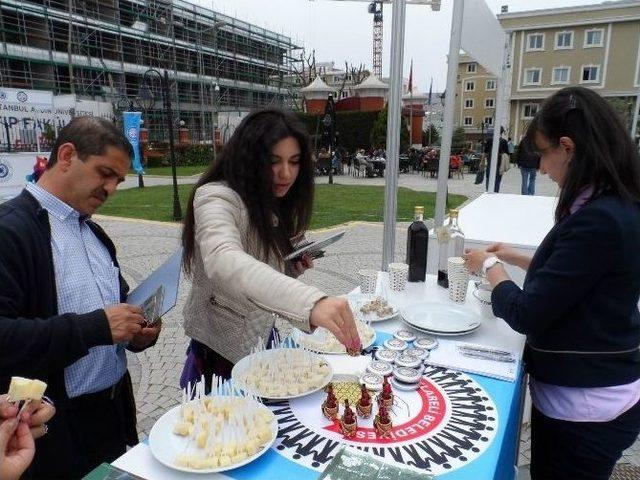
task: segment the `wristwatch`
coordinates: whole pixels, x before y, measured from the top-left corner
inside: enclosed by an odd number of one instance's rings
[[[486,276],[488,270],[497,264],[502,264],[502,261],[496,256],[491,256],[487,258],[483,261],[482,268],[482,272],[483,276]]]

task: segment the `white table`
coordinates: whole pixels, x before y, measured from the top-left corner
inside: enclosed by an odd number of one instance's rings
[[[115,466],[146,479],[184,480],[202,477],[198,475],[179,472],[163,466],[153,458],[147,445],[141,443],[114,462]],[[505,322],[495,318],[483,318],[481,327],[472,333],[464,336],[465,341],[491,346],[504,348],[521,352],[524,345],[524,337],[510,329]],[[436,277],[429,275],[425,283],[408,283],[405,291],[397,293],[387,289],[389,300],[400,308],[420,301],[439,302],[450,302],[447,290],[436,285]],[[404,324],[398,318],[377,323],[373,326],[378,330],[385,332],[392,333]],[[480,304],[471,294],[473,286],[470,282],[467,298],[463,305],[458,303],[480,315]],[[206,478],[234,478],[230,471],[227,476],[220,474],[210,475]],[[379,290],[382,283],[386,284],[386,273],[379,276]],[[454,471],[445,478],[456,478]],[[510,437],[504,441],[516,441]],[[519,388],[515,384],[514,393]]]
[[[484,248],[493,242],[501,242],[513,247],[522,252],[532,256],[546,235],[554,224],[554,214],[557,201],[556,197],[518,195],[510,194],[493,194],[485,193],[461,209],[459,213],[459,224],[465,235],[465,247],[470,248]],[[437,274],[438,244],[432,231],[429,241],[428,249],[429,253],[427,268],[428,273]],[[506,266],[507,271],[515,282],[521,286],[526,273],[516,267]]]

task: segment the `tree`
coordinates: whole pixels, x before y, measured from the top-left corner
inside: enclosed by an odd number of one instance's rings
[[[635,99],[631,97],[626,98],[618,97],[607,97],[606,99],[614,109],[619,114],[622,121],[626,129],[630,131],[633,115],[633,108],[635,105]]]
[[[424,132],[423,130],[422,141],[423,145],[428,145],[439,144],[440,140],[440,134],[434,124],[430,124]]]
[[[317,75],[316,61],[315,56],[315,49],[308,56],[303,48],[298,59],[293,61],[291,65],[293,80],[293,85],[289,85],[288,92],[290,96],[291,108],[296,111],[303,111],[303,100],[299,93],[299,89],[307,86],[314,80]]]
[[[371,131],[371,146],[374,148],[386,148],[387,119],[388,115],[388,109],[386,105],[385,108],[380,111]],[[404,151],[408,148],[409,142],[409,130],[404,118],[401,115],[400,151]]]

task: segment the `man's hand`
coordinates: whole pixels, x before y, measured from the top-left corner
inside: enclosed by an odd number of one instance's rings
[[[161,330],[162,324],[162,320],[160,319],[151,326],[142,328],[139,334],[135,335],[129,342],[130,346],[137,350],[142,350],[146,348],[154,342],[158,337]]]
[[[144,320],[143,312],[141,307],[127,304],[118,304],[104,308],[111,332],[114,344],[119,343],[129,342],[137,335],[141,333]]]
[[[338,340],[349,350],[360,351],[362,347],[355,321],[347,300],[343,298],[331,297],[327,297],[318,301],[311,310],[310,323],[313,326],[325,328],[335,335]]]

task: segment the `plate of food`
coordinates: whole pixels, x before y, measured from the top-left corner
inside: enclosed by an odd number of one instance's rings
[[[171,409],[156,421],[149,434],[149,445],[152,455],[161,463],[172,469],[185,472],[206,474],[234,469],[252,462],[266,452],[275,441],[278,431],[277,421],[270,409],[251,398],[242,396],[206,396],[179,405]]]
[[[295,342],[306,349],[323,354],[347,354],[346,349],[331,332],[319,326],[312,334],[307,334],[294,328],[293,338]],[[375,342],[376,336],[375,330],[364,322],[356,319],[356,324],[361,341],[362,349],[368,348]]]
[[[333,370],[326,360],[318,354],[299,348],[278,348],[259,351],[241,359],[232,369],[232,379],[235,386],[250,394],[267,399],[292,399],[308,395],[325,387],[331,380],[333,376]]]
[[[346,297],[348,301],[354,316],[365,323],[371,323],[383,321],[391,319],[395,317],[399,314],[399,310],[391,303],[380,296],[363,294],[354,294]]]

